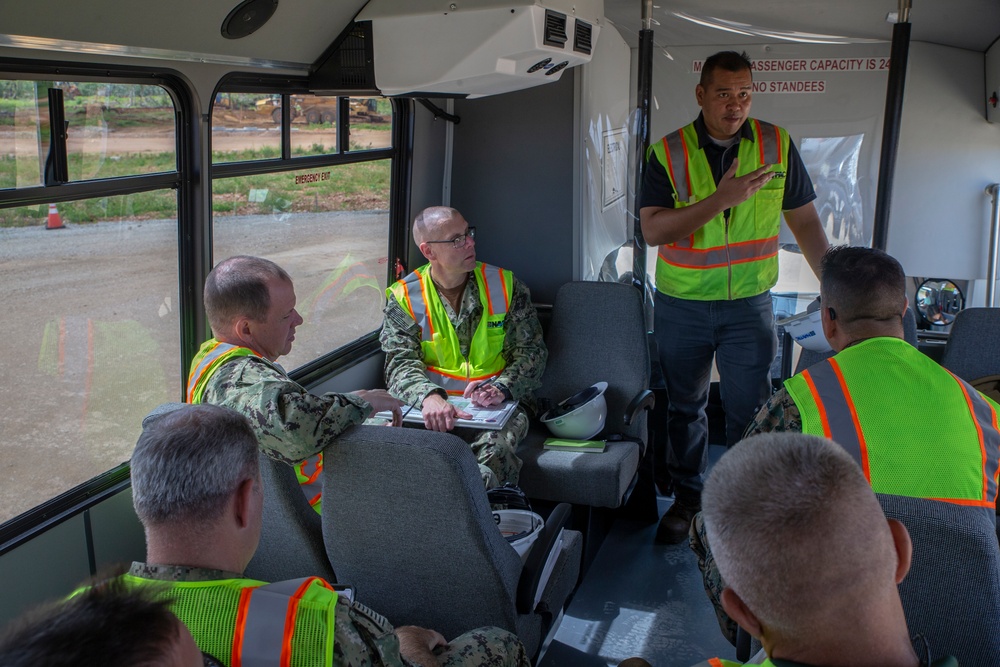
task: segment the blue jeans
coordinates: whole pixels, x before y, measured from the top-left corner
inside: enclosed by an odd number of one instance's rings
[[[655,329],[659,358],[668,393],[668,431],[667,469],[674,482],[676,501],[691,506],[699,504],[704,472],[707,464],[708,424],[705,410],[708,400],[713,356],[720,376],[721,397],[726,416],[726,439],[728,445],[735,444],[758,409],[769,396],[771,390],[769,372],[776,350],[771,296],[768,291],[753,297],[728,301],[698,301],[675,298],[657,292],[654,311]]]

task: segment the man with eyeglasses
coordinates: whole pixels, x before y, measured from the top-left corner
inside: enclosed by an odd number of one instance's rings
[[[521,462],[514,450],[528,432],[528,412],[534,408],[533,391],[539,387],[547,358],[542,331],[528,288],[509,271],[476,261],[475,230],[457,210],[447,207],[429,207],[416,216],[413,226],[413,239],[428,263],[388,288],[384,324],[380,339],[386,356],[385,377],[390,393],[408,404],[421,409],[427,429],[455,433],[470,443],[488,488],[518,481]],[[512,399],[521,403],[505,426],[498,430],[455,429],[456,420],[471,416],[447,402],[448,396],[463,396],[479,406],[493,406]]]

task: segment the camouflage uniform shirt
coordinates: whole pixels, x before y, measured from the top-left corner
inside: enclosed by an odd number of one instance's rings
[[[399,654],[399,642],[392,626],[384,617],[361,604],[339,596],[336,604],[334,623],[334,663],[339,667],[412,667],[415,665]],[[462,635],[443,648],[435,651],[441,665],[452,667],[531,667],[522,645],[514,634],[495,628],[482,628]],[[127,573],[139,578],[169,582],[204,582],[228,579],[242,579],[242,575],[225,571],[189,567],[146,564],[135,562]],[[228,666],[229,656],[214,656]],[[333,667],[327,665],[314,667]]]
[[[534,412],[535,406],[534,390],[540,387],[547,357],[542,330],[526,286],[515,278],[510,307],[504,322],[504,340],[501,352],[505,365],[495,383],[511,397]],[[389,298],[384,310],[385,318],[380,340],[386,354],[385,375],[390,393],[410,405],[419,405],[432,392],[447,398],[446,392],[428,378],[422,352],[420,327],[394,298]],[[489,488],[506,483],[517,484],[522,461],[514,452],[529,430],[528,413],[519,406],[508,422],[500,430],[453,429],[453,433],[469,442],[478,461],[485,486]],[[440,300],[456,332],[462,356],[468,358],[471,341],[483,315],[478,283],[471,278],[467,281],[457,314],[446,297]]]
[[[743,434],[743,439],[763,433],[774,432],[787,432],[802,433],[801,415],[798,408],[790,395],[784,387],[774,393],[756,415]]]
[[[547,357],[542,330],[527,287],[515,277],[512,299],[504,324],[504,341],[502,353],[506,366],[497,379],[497,384],[508,391],[511,398],[529,406],[534,406],[533,391],[540,387]],[[421,345],[421,328],[394,298],[388,298],[384,311],[384,326],[379,339],[386,354],[385,375],[390,393],[408,404],[423,400],[429,393],[436,392],[445,397],[445,391],[427,378]],[[448,300],[442,296],[441,301],[459,340],[461,355],[467,358],[472,338],[480,322],[483,311],[477,281],[469,278],[457,314]]]
[[[261,450],[270,457],[289,464],[298,463],[319,452],[349,427],[361,423],[370,415],[372,408],[368,402],[353,394],[328,393],[316,396],[289,378],[280,365],[255,356],[246,356],[233,359],[222,364],[207,381],[202,402],[232,408],[248,418],[257,436]]]
[[[702,572],[706,593],[715,611],[720,628],[729,641],[735,645],[737,625],[724,610],[721,603],[721,594],[726,585],[718,569],[709,544],[702,516],[700,512],[693,519],[689,533],[690,546],[697,556],[699,568]],[[783,387],[773,394],[758,412],[743,434],[743,439],[763,433],[774,432],[802,432],[801,418],[799,410],[786,389]]]

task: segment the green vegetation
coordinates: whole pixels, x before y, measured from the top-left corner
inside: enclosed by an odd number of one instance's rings
[[[245,215],[306,212],[387,209],[390,177],[390,160],[377,161],[288,172],[222,179],[214,183],[213,212],[222,215]],[[104,221],[134,221],[176,218],[176,194],[174,190],[160,190],[125,196],[84,200],[58,204],[63,223],[88,223]],[[70,163],[70,174],[77,178],[109,177],[167,171],[175,169],[175,156],[171,153],[125,155],[115,160],[77,155]],[[49,212],[46,205],[0,210],[0,227],[44,226]],[[16,186],[16,164],[13,156],[0,156],[0,187],[9,188]],[[239,160],[279,157],[277,149],[245,150],[234,157]],[[319,174],[314,181],[296,183],[296,176]],[[316,152],[302,150],[300,154],[312,154]],[[226,153],[226,157],[233,158],[234,154]],[[26,168],[22,160],[21,170]]]

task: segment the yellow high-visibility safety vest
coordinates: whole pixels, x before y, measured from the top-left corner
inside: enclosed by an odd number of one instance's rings
[[[269,665],[289,667],[293,664],[333,666],[335,631],[335,612],[338,595],[326,581],[317,576],[268,584],[250,579],[234,579],[194,582],[153,580],[126,574],[121,576],[129,586],[163,586],[165,594],[174,598],[170,609],[190,630],[200,650],[210,654],[230,667]]]
[[[231,359],[240,357],[253,356],[270,363],[259,354],[252,349],[222,342],[212,338],[203,343],[192,362],[187,387],[187,403],[200,404],[208,382],[218,368]],[[293,466],[298,480],[309,503],[317,512],[321,512],[322,496],[319,477],[322,469],[322,451]]]
[[[754,119],[747,119],[755,141],[740,138],[737,176],[742,176],[765,165],[771,165],[776,175],[751,198],[731,209],[728,222],[721,213],[686,238],[659,247],[656,271],[656,286],[659,291],[673,297],[695,300],[717,300],[747,298],[768,291],[777,281],[778,238],[790,142],[789,134],[780,127]],[[675,207],[682,208],[707,198],[716,191],[716,184],[704,151],[699,149],[697,133],[693,123],[672,133],[650,146],[646,159],[656,159],[663,165],[674,189]]]
[[[997,421],[998,405],[901,339],[881,337],[863,341],[787,380],[784,385],[800,411],[803,432],[833,439],[857,460],[875,492],[921,498],[993,509],[997,500],[997,479],[1000,472],[1000,432]]]
[[[468,360],[462,356],[458,337],[437,291],[430,277],[430,265],[423,266],[388,288],[387,296],[396,300],[402,308],[421,327],[421,347],[428,378],[451,395],[461,395],[469,382],[498,376],[506,365],[502,355],[504,339],[504,326],[513,291],[513,276],[511,272],[478,261],[474,272],[484,313],[471,340]]]

